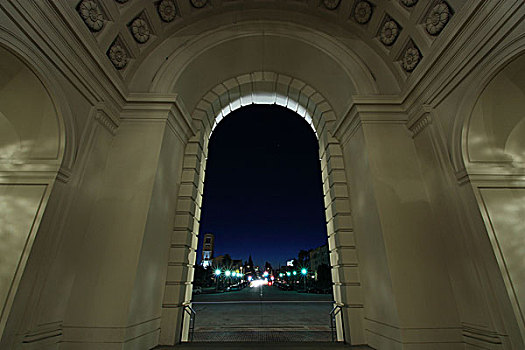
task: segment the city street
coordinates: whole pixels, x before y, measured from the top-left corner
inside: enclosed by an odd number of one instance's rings
[[[294,291],[284,291],[275,286],[262,286],[253,288],[247,287],[243,290],[216,294],[204,294],[193,296],[193,307],[196,312],[195,333],[194,341],[269,341],[273,342],[292,341],[331,341],[329,313],[332,307],[332,295],[324,295],[301,293]]]

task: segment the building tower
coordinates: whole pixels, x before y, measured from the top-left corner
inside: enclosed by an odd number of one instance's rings
[[[202,250],[202,257],[201,264],[204,268],[210,266],[213,258],[214,242],[214,235],[211,233],[205,233],[204,236]]]

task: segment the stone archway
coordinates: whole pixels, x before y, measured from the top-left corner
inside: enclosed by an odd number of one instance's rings
[[[196,134],[187,143],[184,154],[182,179],[178,197],[174,231],[171,244],[171,250],[163,304],[160,344],[173,344],[180,340],[179,335],[185,340],[187,329],[179,329],[183,318],[182,306],[191,303],[193,271],[198,243],[199,220],[203,193],[206,158],[209,138],[215,125],[233,110],[249,104],[277,104],[296,112],[310,124],[318,137],[329,248],[334,286],[334,298],[336,303],[344,308],[344,321],[346,338],[356,344],[365,343],[363,325],[363,304],[355,242],[351,215],[349,193],[341,148],[338,141],[329,132],[335,120],[335,114],[330,105],[323,96],[312,87],[297,79],[285,75],[269,72],[255,72],[230,79],[214,87],[200,101],[192,114],[193,123],[197,125]],[[338,319],[338,339],[343,341],[342,321]]]

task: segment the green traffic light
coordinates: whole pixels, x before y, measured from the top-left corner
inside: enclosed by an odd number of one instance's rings
[[[290,272],[286,272],[287,276],[290,276],[292,274]]]

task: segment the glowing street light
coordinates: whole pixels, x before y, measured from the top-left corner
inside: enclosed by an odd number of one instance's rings
[[[304,277],[307,273],[307,269],[306,268],[302,268],[301,271],[301,273]]]
[[[236,272],[232,272],[232,275],[231,273],[232,277],[236,277],[237,275],[237,273]]]
[[[231,271],[229,270],[228,270],[225,272],[225,276],[228,277],[232,276],[231,275]]]
[[[268,272],[269,271],[265,271],[263,274],[263,277],[267,277],[269,275]]]
[[[285,275],[283,273],[279,273],[279,277],[283,278],[282,277]]]
[[[286,271],[286,275],[289,276],[292,274],[288,271],[287,273]]]
[[[296,271],[293,271],[293,274],[294,276],[298,274],[297,273]]]
[[[216,269],[215,271],[215,275],[217,276],[221,275],[221,270],[220,269]]]

